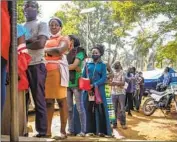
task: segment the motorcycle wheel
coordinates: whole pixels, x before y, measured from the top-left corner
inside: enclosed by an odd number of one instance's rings
[[[142,109],[144,114],[144,115],[148,116],[152,115],[155,111],[156,110],[155,103],[154,99],[150,98],[148,99],[144,102]]]

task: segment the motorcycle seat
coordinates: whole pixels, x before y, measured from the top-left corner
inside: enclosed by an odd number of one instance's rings
[[[164,92],[159,92],[154,90],[150,90],[150,94],[151,93],[161,96],[162,95],[166,93]]]

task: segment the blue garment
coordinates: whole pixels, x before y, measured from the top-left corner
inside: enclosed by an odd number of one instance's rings
[[[169,73],[165,73],[163,76],[163,84],[164,86],[168,86],[170,84],[171,78],[171,74]]]
[[[67,91],[67,95],[68,111],[68,131],[71,133],[77,134],[80,133],[85,133],[86,131],[86,117],[85,110],[83,102],[83,95],[79,89],[78,87],[71,87],[73,88],[68,88]],[[79,123],[75,125],[74,117],[80,116],[78,117],[80,118],[76,118],[80,120],[80,123]],[[77,128],[78,126],[82,128],[78,128],[82,130],[79,132],[77,132],[73,129],[76,127]],[[74,95],[75,99],[76,108],[74,108],[73,101],[73,97]],[[74,111],[72,110],[75,110],[75,113],[73,113]],[[78,113],[80,115],[75,115]],[[75,109],[77,109],[77,113],[76,111]]]
[[[3,108],[5,103],[6,93],[6,85],[5,87],[6,79],[6,68],[7,62],[1,55],[1,115],[2,117]]]
[[[21,36],[25,35],[25,40],[27,40],[31,37],[29,31],[27,30],[28,29],[23,26],[19,24],[17,24],[17,38],[21,37]]]
[[[83,97],[84,105],[86,112],[86,133],[93,133],[97,134],[99,133],[103,133],[107,135],[112,135],[112,132],[109,117],[107,104],[105,91],[106,73],[106,65],[102,62],[100,62],[96,64],[92,62],[91,63],[87,63],[88,73],[89,78],[92,80],[92,83],[94,87],[97,86],[101,95],[103,103],[101,104],[95,104],[95,102],[90,102],[88,99],[88,93],[87,91],[83,91]],[[83,77],[86,77],[86,68],[85,66],[83,73]],[[95,106],[93,107],[90,110],[90,106]],[[94,112],[93,110],[94,108]]]
[[[126,90],[127,93],[133,93],[134,91],[134,86],[135,88],[134,82],[131,78],[133,77],[133,74],[129,73],[128,72],[125,78],[125,79],[128,84],[128,86]]]

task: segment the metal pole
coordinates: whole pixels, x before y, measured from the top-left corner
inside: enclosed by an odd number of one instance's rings
[[[16,29],[17,25],[16,6],[16,1],[11,1],[9,2],[11,7],[10,6],[11,20],[11,45],[10,49],[9,64],[10,83],[10,99],[11,119],[10,137],[10,141],[19,141],[19,122],[18,101],[18,89],[17,91],[18,85],[18,79],[17,62],[17,33]]]
[[[89,16],[87,12],[87,42],[86,40],[87,46],[86,44],[87,48],[86,46],[87,50],[86,48],[87,54],[88,56],[89,50]]]

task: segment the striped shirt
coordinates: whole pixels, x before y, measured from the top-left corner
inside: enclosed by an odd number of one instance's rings
[[[125,76],[123,71],[122,70],[118,72],[115,72],[113,73],[114,75],[112,82],[118,83],[121,82],[125,82]],[[116,95],[120,95],[125,93],[124,86],[112,86],[111,93],[111,94]]]

